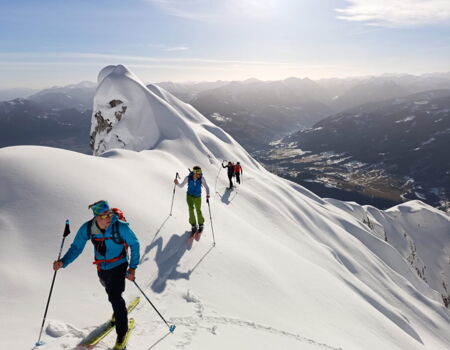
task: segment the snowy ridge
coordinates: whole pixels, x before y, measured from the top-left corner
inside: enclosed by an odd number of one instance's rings
[[[30,348],[36,341],[52,275],[51,266],[60,244],[65,218],[71,218],[73,232],[65,246],[65,251],[79,226],[91,217],[87,205],[98,199],[105,199],[122,210],[141,241],[141,264],[137,271],[137,280],[164,316],[178,327],[172,335],[144,299],[133,313],[137,324],[128,349],[276,349],[414,349],[444,350],[450,347],[448,329],[450,314],[434,284],[445,267],[442,260],[448,251],[449,217],[420,202],[411,202],[384,212],[350,203],[322,199],[302,187],[268,173],[229,136],[186,105],[158,87],[145,88],[129,70],[118,67],[102,72],[95,102],[103,101],[106,111],[111,101],[121,99],[127,110],[110,130],[97,132],[95,144],[106,151],[99,158],[52,148],[25,146],[0,149],[0,213],[1,237],[9,243],[0,245],[1,321],[0,335],[5,345],[14,348]],[[49,314],[49,327],[43,338],[47,343],[42,349],[69,349],[110,316],[110,307],[92,264],[92,248],[89,242],[78,260],[58,274]],[[174,176],[177,171],[182,176],[195,164],[201,165],[212,192],[211,209],[217,245],[212,247],[211,225],[207,205],[203,201],[203,213],[207,221],[203,237],[190,248],[186,244],[188,229],[185,190],[176,190],[173,216],[169,216]],[[421,278],[395,241],[405,230],[415,243],[417,254],[425,265],[427,282]],[[243,185],[232,192],[226,190],[227,178],[220,164],[223,159],[242,162],[244,169]],[[438,249],[421,250],[428,242],[411,229],[419,222],[426,224]],[[124,296],[129,299],[139,293],[129,282]],[[105,350],[113,344],[114,336],[110,336],[97,347]],[[118,150],[117,139],[128,140]],[[369,216],[373,229],[363,222]],[[382,233],[381,224],[387,233],[387,243]]]
[[[171,140],[178,140],[178,152],[186,148],[182,141],[193,142],[195,147],[187,147],[188,152],[197,152],[208,155],[222,160],[232,156],[255,163],[235,141],[221,129],[215,126],[191,106],[183,102],[156,85],[150,85],[148,89],[135,75],[122,65],[105,67],[99,74],[97,91],[95,96],[91,132],[91,140],[95,156],[111,149],[118,148],[139,151],[157,148],[164,149],[164,144]],[[218,140],[233,145],[234,154],[223,154],[223,148],[217,145]]]
[[[345,203],[329,200],[364,222],[372,231],[377,236],[392,245],[411,266],[422,280],[430,287],[439,292],[444,303],[448,305],[450,301],[450,271],[448,267],[450,254],[450,232],[448,228],[448,214],[432,208],[419,201],[413,201],[393,207],[387,211],[382,211],[370,206],[363,207],[350,203]],[[391,268],[396,269],[396,265],[392,264]],[[389,265],[389,259],[383,259]],[[421,289],[420,284],[415,287]]]

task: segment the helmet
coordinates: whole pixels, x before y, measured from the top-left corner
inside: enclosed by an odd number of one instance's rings
[[[201,175],[202,173],[202,169],[198,166],[194,166],[192,172],[194,173],[192,174],[197,174]]]

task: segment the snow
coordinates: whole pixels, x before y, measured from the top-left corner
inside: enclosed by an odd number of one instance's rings
[[[138,321],[127,349],[343,349],[347,350],[374,349],[450,349],[449,312],[441,302],[442,282],[449,283],[450,217],[418,201],[409,202],[386,211],[319,197],[302,187],[267,172],[229,135],[192,108],[156,86],[145,87],[133,73],[123,66],[109,66],[100,72],[93,114],[99,111],[112,118],[110,100],[121,100],[128,109],[109,131],[96,134],[97,157],[49,147],[21,146],[0,149],[0,221],[2,244],[0,248],[1,311],[0,334],[4,348],[30,349],[37,339],[53,273],[51,265],[60,247],[65,219],[70,218],[72,231],[63,247],[66,251],[78,227],[91,218],[87,205],[99,199],[107,199],[112,206],[121,208],[141,242],[141,263],[137,271],[137,281],[164,317],[178,327],[172,335],[144,298],[131,315]],[[43,350],[71,349],[111,315],[110,306],[92,263],[92,248],[89,241],[84,252],[73,264],[58,273],[45,329]],[[208,206],[203,201],[203,213],[207,221],[201,240],[190,247],[186,244],[189,228],[184,190],[176,189],[172,216],[169,216],[175,172],[185,175],[194,164],[201,165],[212,192],[211,209],[216,247],[213,242]],[[240,161],[244,169],[243,184],[231,193],[225,190],[228,178],[220,165],[223,160]],[[128,301],[140,293],[128,282],[124,296]],[[113,346],[115,335],[110,335],[97,346],[99,350]],[[416,273],[425,266],[426,281]],[[415,256],[409,259],[412,245]]]
[[[423,146],[431,143],[435,141],[435,139],[436,138],[432,137],[427,140],[421,143],[421,146]]]
[[[409,116],[401,120],[398,120],[394,123],[405,123],[411,121],[415,119],[415,116]]]
[[[282,157],[283,158],[287,158],[300,156],[305,155],[311,153],[311,151],[305,151],[301,149],[297,148],[280,148],[273,150],[271,156],[270,154],[270,158],[274,159]]]
[[[424,200],[426,200],[426,199],[425,195],[420,193],[416,191],[414,193],[417,198]]]
[[[211,114],[211,118],[212,118],[218,121],[225,122],[231,121],[232,119],[228,117],[224,116],[219,113],[216,112],[216,113]]]

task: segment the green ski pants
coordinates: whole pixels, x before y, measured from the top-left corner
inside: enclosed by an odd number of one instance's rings
[[[192,226],[197,224],[196,218],[194,212],[194,207],[197,214],[198,224],[200,225],[204,223],[204,218],[201,211],[201,197],[195,197],[188,194],[187,197],[187,202],[189,210],[189,222]]]

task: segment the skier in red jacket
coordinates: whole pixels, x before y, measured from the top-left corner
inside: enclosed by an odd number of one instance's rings
[[[242,168],[239,161],[234,166],[234,174],[236,178],[237,183],[241,184],[240,177],[243,171],[242,172]]]

